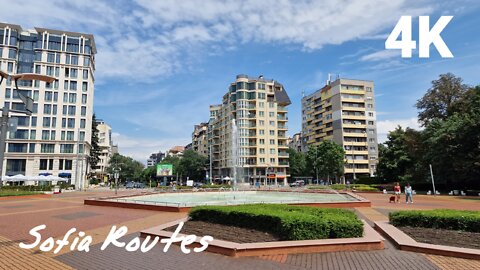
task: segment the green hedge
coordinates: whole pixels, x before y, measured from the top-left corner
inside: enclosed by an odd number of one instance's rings
[[[8,190],[3,190],[3,187],[1,191],[0,189],[0,197],[15,196],[32,195],[36,194],[40,194],[43,192],[35,191],[26,191]]]
[[[334,185],[326,186],[322,185],[308,186],[308,189],[312,189],[313,190],[318,189],[322,190],[323,189],[344,190],[346,189],[346,184],[332,184]],[[350,184],[350,189],[354,189],[357,191],[380,191],[376,186],[376,185],[353,184],[351,186]]]
[[[419,210],[401,211],[393,212],[389,214],[390,223],[395,226],[403,226],[420,227],[441,229],[454,230],[473,232],[480,232],[480,211],[451,210],[447,209],[438,209],[434,210]]]
[[[193,208],[190,212],[189,215],[192,220],[196,220],[220,224],[253,229],[268,232],[276,235],[283,240],[297,240],[318,239],[341,238],[361,237],[363,233],[363,224],[352,211],[343,209],[323,208],[316,208],[304,206],[294,206],[278,204],[253,204],[249,205],[229,206],[201,206]]]

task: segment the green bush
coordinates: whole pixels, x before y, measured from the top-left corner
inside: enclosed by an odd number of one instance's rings
[[[294,206],[279,204],[252,204],[250,205],[226,206],[201,206],[193,208],[189,214],[191,219],[232,226],[236,226],[263,231],[275,234],[283,240],[297,240],[320,239],[361,237],[363,233],[363,224],[352,211],[343,209],[323,208],[316,208],[304,206]]]
[[[26,191],[18,190],[20,191],[8,189],[4,190],[3,187],[1,191],[0,189],[0,197],[15,196],[31,195],[36,194],[40,194],[43,192],[35,191]]]
[[[1,188],[2,190],[21,191],[51,191],[53,187],[54,186],[48,185],[38,185],[36,186],[30,185],[26,186],[4,186]]]
[[[454,230],[473,232],[480,232],[480,211],[451,210],[449,209],[438,209],[434,210],[422,210],[400,211],[390,213],[389,216],[390,223],[395,226],[406,226]]]

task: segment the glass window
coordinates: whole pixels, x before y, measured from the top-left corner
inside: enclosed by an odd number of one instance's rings
[[[41,170],[47,170],[48,166],[48,159],[40,159],[40,163],[39,168]]]
[[[84,70],[83,71],[83,79],[88,79],[88,70],[86,69]]]
[[[71,58],[71,65],[78,65],[78,56],[74,55],[72,55]]]
[[[86,67],[88,67],[90,64],[90,58],[88,57],[84,57],[84,61],[83,65]]]
[[[10,48],[9,51],[8,58],[12,59],[16,59],[17,57],[17,50],[15,49]]]
[[[47,53],[47,62],[52,63],[56,62],[55,61],[55,54],[53,53]]]
[[[81,116],[86,116],[86,106],[82,106],[81,109]]]
[[[43,130],[42,133],[42,140],[48,140],[50,136],[50,131],[46,130]]]
[[[35,152],[35,148],[36,144],[34,143],[30,143],[29,146],[29,153],[34,153]]]
[[[41,153],[54,153],[55,148],[55,144],[50,144],[42,143],[41,146]]]
[[[74,139],[74,131],[68,131],[67,134],[66,140],[68,140],[73,141]]]
[[[70,90],[72,90],[76,91],[77,89],[77,82],[75,81],[70,81]]]
[[[75,126],[75,119],[73,118],[68,118],[67,125],[68,128],[74,128]]]
[[[8,62],[7,69],[8,72],[13,72],[13,63],[12,62]]]
[[[82,85],[82,91],[86,92],[88,88],[88,83],[87,82],[83,82]]]
[[[74,93],[70,93],[69,96],[69,102],[72,103],[76,103],[76,94]]]
[[[80,128],[85,128],[86,124],[86,120],[85,119],[81,119],[80,126]]]
[[[32,118],[31,116],[31,125],[32,127],[36,127],[37,125],[37,117],[33,116]]]
[[[73,153],[74,144],[60,144],[60,153]]]
[[[43,117],[43,127],[50,127],[51,123],[50,125],[51,118],[49,117]]]
[[[82,94],[82,104],[87,104],[87,95],[86,94]]]
[[[82,131],[80,133],[80,140],[83,141],[85,140],[85,133],[86,132]]]

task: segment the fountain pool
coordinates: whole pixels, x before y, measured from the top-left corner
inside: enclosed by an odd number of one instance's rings
[[[321,207],[347,207],[370,206],[370,201],[364,199],[351,193],[322,193],[300,192],[257,191],[224,191],[222,192],[190,192],[168,193],[160,193],[122,197],[105,198],[85,200],[85,204],[123,207],[143,209],[155,209],[165,211],[188,211],[190,207],[205,205],[235,205],[248,204],[271,203],[286,204],[309,205]]]

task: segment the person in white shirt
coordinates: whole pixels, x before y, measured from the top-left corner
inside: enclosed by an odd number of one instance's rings
[[[406,203],[408,204],[410,199],[410,203],[413,203],[413,193],[412,188],[409,183],[408,183],[405,188],[406,199]]]

